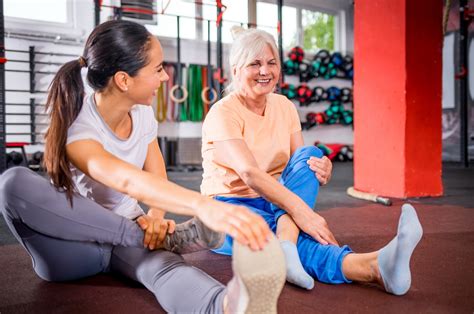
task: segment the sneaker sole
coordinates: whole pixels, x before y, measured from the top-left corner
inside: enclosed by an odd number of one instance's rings
[[[262,251],[253,251],[234,240],[233,260],[232,264],[235,276],[237,275],[246,288],[249,298],[247,308],[245,313],[277,313],[277,306],[278,298],[284,285],[286,278],[286,270],[284,254],[277,239],[273,237]]]

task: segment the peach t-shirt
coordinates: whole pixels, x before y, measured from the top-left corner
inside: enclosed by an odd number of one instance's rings
[[[284,96],[272,93],[268,95],[264,116],[258,115],[245,107],[234,94],[228,95],[212,106],[203,123],[202,137],[203,179],[201,186],[201,193],[208,196],[246,197],[251,198],[260,196],[254,191],[243,182],[235,171],[216,162],[214,158],[214,142],[235,139],[243,139],[255,158],[260,168],[277,179],[283,171],[290,158],[290,135],[301,130],[300,120],[294,104]]]

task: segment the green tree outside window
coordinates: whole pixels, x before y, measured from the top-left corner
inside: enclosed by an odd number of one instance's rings
[[[306,51],[316,51],[322,49],[326,49],[330,51],[334,50],[335,19],[333,15],[317,12],[305,10],[302,10],[302,24],[304,33],[303,34],[304,38],[303,47]]]

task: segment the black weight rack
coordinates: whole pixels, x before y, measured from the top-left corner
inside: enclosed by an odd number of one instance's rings
[[[2,79],[1,94],[0,117],[1,121],[0,126],[1,145],[3,145],[3,150],[0,154],[1,161],[0,172],[3,172],[6,168],[6,149],[20,149],[26,162],[26,155],[24,145],[44,144],[44,135],[48,125],[48,115],[45,111],[45,105],[35,97],[38,96],[46,96],[48,90],[38,90],[36,87],[39,79],[48,78],[52,79],[63,62],[49,62],[37,60],[36,56],[53,56],[71,58],[77,58],[77,55],[51,52],[37,51],[34,46],[30,46],[28,50],[12,49],[2,49],[3,62],[0,69]],[[18,73],[21,75],[28,75],[27,81],[29,85],[25,88],[5,88],[4,78],[6,73]],[[6,102],[5,93],[16,93],[30,95],[29,100],[21,102]],[[36,68],[40,66],[45,66],[54,67],[54,70],[47,71]],[[15,58],[5,58],[5,52],[14,53]],[[6,64],[19,65],[23,65],[21,68],[15,67],[5,67]],[[16,141],[9,141],[13,136]]]

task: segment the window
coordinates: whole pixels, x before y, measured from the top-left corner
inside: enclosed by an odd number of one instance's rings
[[[336,16],[331,14],[303,9],[287,6],[283,6],[282,12],[283,26],[282,24],[283,49],[288,50],[297,45],[303,47],[304,51],[315,52],[321,49],[326,49],[332,51],[336,48],[335,42],[336,22]],[[276,40],[278,35],[276,27],[278,18],[277,5],[265,2],[257,2],[257,23],[259,28],[268,32],[275,36]]]
[[[169,16],[172,15],[180,15],[180,37],[187,39],[196,39],[195,14],[195,4],[191,2],[183,0],[171,0],[164,13],[170,15],[157,15],[157,25],[151,25],[147,24],[146,27],[151,33],[158,36],[177,37],[177,20],[176,16]],[[158,6],[158,11],[160,11],[162,7]],[[193,18],[185,18],[189,16]]]
[[[4,0],[4,15],[8,17],[56,23],[68,23],[68,0],[40,0],[42,1],[34,0]]]
[[[166,14],[175,15],[180,15],[180,38],[207,40],[207,21],[196,21],[194,17],[200,17],[211,20],[211,41],[216,41],[217,37],[217,29],[215,21],[217,18],[217,13],[216,2],[211,0],[205,1],[201,4],[197,4],[193,1],[185,0],[171,0],[165,10],[165,15],[158,15],[157,19],[158,21],[157,25],[146,25],[147,29],[156,36],[176,37],[177,33],[177,20],[175,16],[167,16]],[[228,7],[223,13],[222,34],[222,42],[227,43],[232,42],[230,30],[233,25],[248,24],[248,6],[247,1],[237,0],[228,0],[223,3]],[[202,29],[202,35],[200,36],[198,30]],[[158,12],[162,8],[158,5]],[[187,18],[184,16],[193,17]]]
[[[222,19],[223,19],[222,26],[222,43],[229,43],[233,42],[232,37],[230,30],[234,25],[239,25],[243,24],[245,28],[248,21],[248,2],[240,0],[228,0],[223,2],[227,7],[223,14]],[[215,6],[215,0],[212,5],[203,5],[203,19],[216,20],[217,18],[217,9]],[[211,41],[216,41],[217,37],[217,27],[215,22],[211,22]],[[207,41],[207,21],[203,27],[203,39]]]
[[[266,31],[273,35],[278,43],[278,35],[277,30],[278,16],[277,5],[263,2],[257,2],[257,20],[258,28]],[[297,9],[292,7],[283,6],[282,12],[283,24],[282,30],[283,32],[283,49],[289,49],[295,46],[298,42],[297,23]]]
[[[334,51],[335,25],[335,17],[336,16],[316,11],[301,10],[302,18],[303,40],[303,49],[314,52],[321,49],[325,49],[330,51]]]

